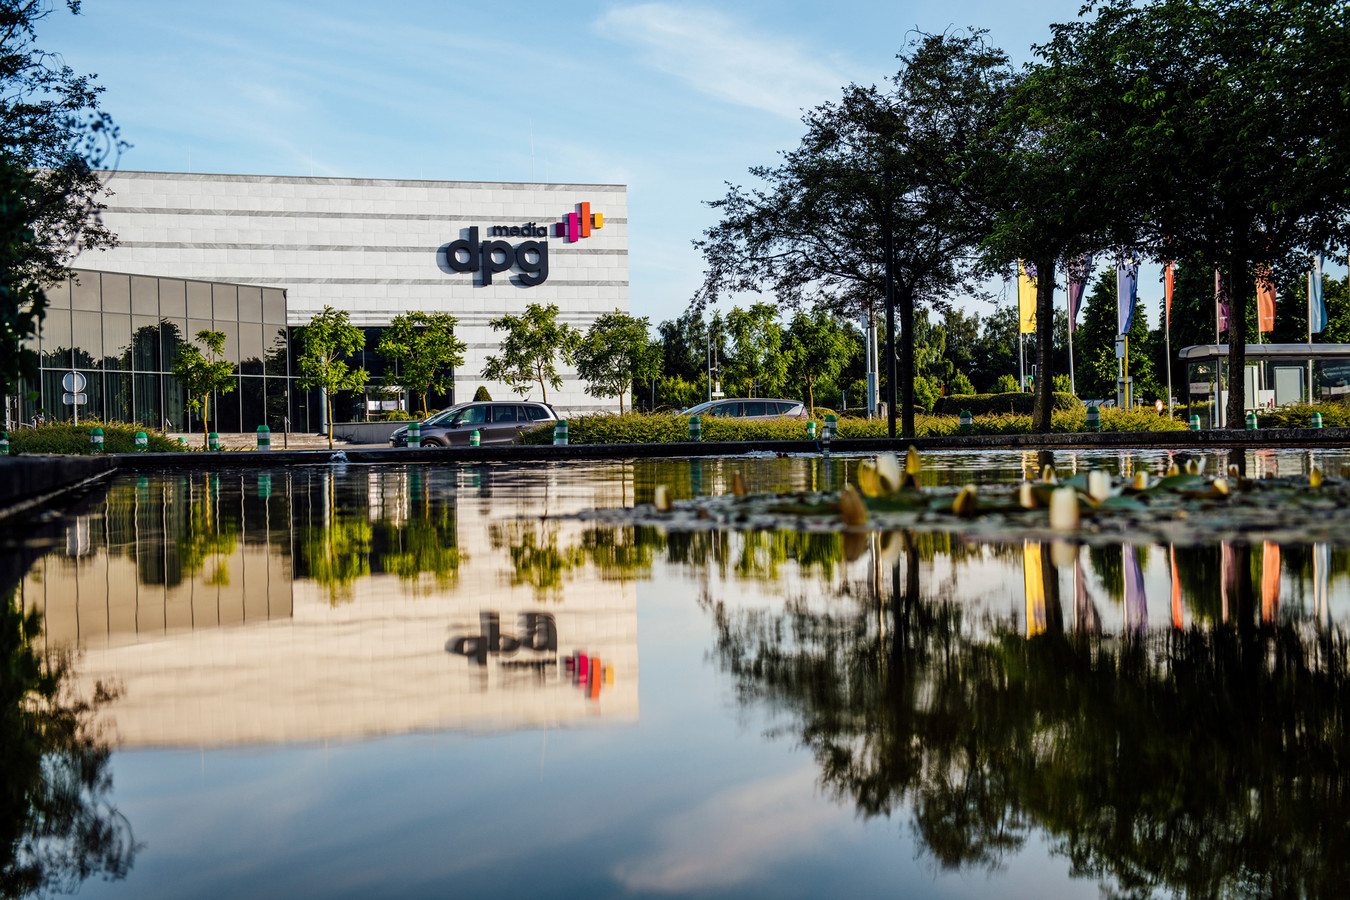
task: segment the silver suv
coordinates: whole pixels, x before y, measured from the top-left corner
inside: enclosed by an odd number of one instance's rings
[[[781,417],[808,419],[805,404],[799,401],[767,398],[739,398],[715,400],[703,403],[682,411],[681,416],[724,417],[748,419],[767,419]]]
[[[484,401],[461,404],[435,413],[420,423],[421,432],[420,447],[469,446],[471,433],[478,430],[481,445],[512,443],[517,435],[533,427],[556,422],[558,417],[552,407],[544,403],[528,401],[516,402],[488,402]],[[394,431],[390,436],[391,447],[407,447],[407,426]]]

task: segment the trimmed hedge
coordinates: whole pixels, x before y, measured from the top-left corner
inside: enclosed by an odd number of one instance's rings
[[[1035,406],[1033,393],[1012,392],[1008,393],[965,395],[952,395],[939,398],[934,406],[934,415],[958,415],[963,411],[969,410],[974,416],[1007,413],[1031,415]],[[1065,392],[1052,392],[1052,409],[1069,410],[1083,407],[1082,401],[1072,394]]]
[[[587,415],[569,419],[569,442],[573,444],[606,444],[679,442],[688,440],[688,418],[666,414],[628,413],[621,416],[610,414]],[[807,439],[807,422],[795,419],[751,421],[713,417],[701,417],[702,438],[706,441],[763,441]],[[1187,430],[1184,422],[1157,415],[1151,410],[1122,410],[1107,408],[1100,410],[1102,430],[1108,432]],[[975,416],[972,433],[985,435],[1032,434],[1031,415],[1001,414]],[[887,436],[887,420],[849,417],[838,419],[839,438],[880,438]],[[958,416],[918,415],[915,421],[917,437],[940,437],[960,434]],[[1072,409],[1052,411],[1052,432],[1061,433],[1086,431],[1086,407],[1079,406]],[[546,424],[526,432],[518,440],[525,444],[551,444],[555,426]]]
[[[23,428],[9,434],[11,454],[36,454],[91,455],[90,430],[96,426],[104,429],[104,453],[135,453],[135,433],[144,431],[147,436],[147,450],[151,452],[177,452],[188,449],[163,434],[135,424],[88,421],[76,425],[69,423],[55,423],[42,425],[32,429]]]
[[[1258,428],[1300,428],[1311,427],[1311,415],[1316,412],[1321,414],[1323,427],[1350,427],[1350,406],[1340,402],[1330,402],[1317,404],[1292,404],[1265,411],[1258,411]]]

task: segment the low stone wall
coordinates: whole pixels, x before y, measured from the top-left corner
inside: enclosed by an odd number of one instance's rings
[[[394,430],[408,425],[409,421],[378,421],[374,422],[336,423],[332,426],[334,439],[354,444],[388,444],[390,435]]]
[[[119,467],[120,456],[110,454],[102,456],[73,456],[43,455],[0,457],[0,519],[17,514],[59,493],[89,481],[109,475]]]

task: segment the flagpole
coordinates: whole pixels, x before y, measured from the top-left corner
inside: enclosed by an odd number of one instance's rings
[[[1074,312],[1071,294],[1071,275],[1066,266],[1066,299],[1069,305],[1068,340],[1068,352],[1070,368],[1070,379],[1071,393],[1076,396],[1076,387],[1074,371],[1073,342],[1074,320]]]
[[[1172,376],[1172,359],[1170,351],[1170,308],[1167,312],[1165,327],[1165,343],[1167,358],[1167,382],[1168,404],[1168,413],[1169,419],[1174,419],[1174,414]]]

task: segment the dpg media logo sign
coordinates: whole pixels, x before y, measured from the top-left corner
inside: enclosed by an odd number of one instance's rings
[[[481,272],[480,285],[492,285],[493,275],[510,271],[513,267],[519,269],[519,281],[522,286],[531,287],[544,283],[548,276],[548,243],[533,238],[548,238],[549,227],[535,222],[529,222],[519,225],[495,225],[488,228],[489,237],[497,239],[480,241],[480,228],[475,226],[469,228],[467,237],[450,243],[445,247],[446,263],[453,272]],[[591,213],[590,202],[577,204],[578,211],[566,214],[562,222],[553,223],[554,236],[564,238],[571,243],[590,236],[592,231],[604,227],[603,213]],[[514,245],[501,238],[531,238]]]

